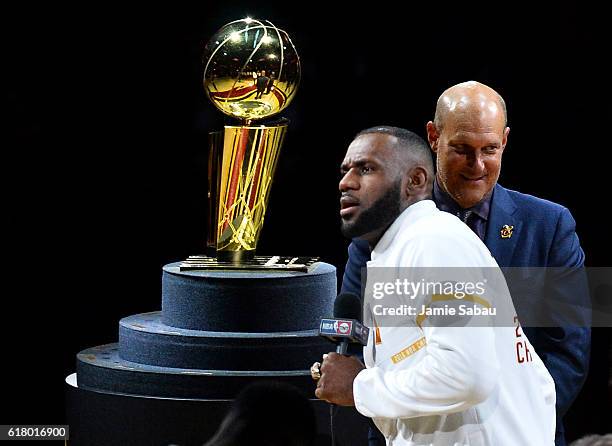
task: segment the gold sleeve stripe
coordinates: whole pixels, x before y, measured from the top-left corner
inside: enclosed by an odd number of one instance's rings
[[[426,346],[427,343],[425,337],[422,337],[409,346],[397,353],[391,356],[391,361],[395,364],[405,359],[418,351],[422,348]]]
[[[457,300],[467,301],[475,303],[487,308],[491,308],[491,304],[486,300],[479,296],[467,294],[461,299],[452,294],[433,294],[432,297],[432,302],[444,301]]]

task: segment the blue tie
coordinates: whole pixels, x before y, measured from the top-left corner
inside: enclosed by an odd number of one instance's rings
[[[468,210],[464,210],[462,211],[458,211],[456,215],[460,219],[467,225],[471,227],[471,226],[468,222],[469,219],[473,212],[474,211]]]

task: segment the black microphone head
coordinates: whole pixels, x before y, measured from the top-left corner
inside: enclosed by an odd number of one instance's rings
[[[362,309],[361,300],[355,293],[340,293],[335,300],[333,314],[336,319],[352,319],[362,322]]]

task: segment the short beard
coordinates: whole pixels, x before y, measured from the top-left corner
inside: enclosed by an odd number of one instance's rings
[[[356,238],[374,231],[378,229],[386,228],[399,216],[400,212],[401,176],[386,192],[385,194],[376,201],[367,209],[365,209],[353,222],[342,220],[341,225],[341,231],[344,236],[348,238]]]

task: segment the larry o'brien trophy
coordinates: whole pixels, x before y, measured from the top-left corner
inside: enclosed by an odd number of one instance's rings
[[[263,125],[254,123],[284,110],[294,95],[300,78],[299,58],[287,34],[267,21],[244,19],[225,25],[205,47],[204,88],[215,106],[240,122],[212,135],[209,160],[210,252],[203,256],[163,265],[161,281],[161,311],[148,311],[120,319],[118,342],[88,348],[77,354],[76,371],[68,380],[68,415],[71,445],[144,444],[203,444],[213,435],[236,396],[247,386],[257,381],[280,381],[293,385],[312,398],[316,384],[311,378],[310,365],[330,349],[328,342],[318,335],[321,319],[331,316],[337,291],[336,268],[332,265],[304,257],[256,256],[255,250],[261,229],[280,148],[287,129],[287,120]],[[116,292],[123,293],[121,285],[125,279],[123,262],[118,261],[114,268],[118,284]],[[323,420],[328,411],[326,402],[315,400],[311,402]],[[348,432],[354,433],[356,422],[345,422]],[[340,428],[344,424],[339,418],[335,425]]]
[[[208,179],[208,231],[206,256],[191,256],[181,264],[181,269],[274,269],[305,270],[316,258],[268,256],[254,256],[262,228],[273,179],[280,151],[288,126],[286,118],[264,124],[256,122],[276,115],[288,106],[295,94],[300,81],[300,61],[296,50],[288,34],[268,21],[248,18],[232,22],[222,27],[206,44],[202,57],[204,69],[203,80],[205,92],[215,107],[225,114],[240,121],[240,125],[226,125],[223,131],[212,132],[209,136]]]

